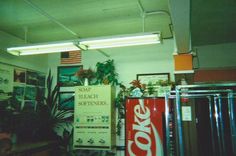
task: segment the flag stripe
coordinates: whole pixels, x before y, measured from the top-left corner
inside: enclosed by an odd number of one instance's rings
[[[81,57],[82,59],[81,54],[81,52],[79,51],[70,51],[65,55],[66,54],[61,55],[61,64],[74,64],[81,63]]]

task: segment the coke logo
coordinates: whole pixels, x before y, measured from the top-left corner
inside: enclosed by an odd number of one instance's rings
[[[139,103],[138,104],[134,106],[134,122],[132,125],[132,130],[135,131],[134,138],[133,140],[128,140],[128,152],[130,156],[136,156],[136,154],[132,151],[139,151],[137,150],[145,151],[146,155],[147,156],[162,156],[164,155],[163,152],[161,140],[159,136],[158,132],[156,128],[151,121],[150,117],[151,115],[150,109],[144,105],[144,101],[143,99],[139,99]],[[152,136],[153,134],[154,138]]]

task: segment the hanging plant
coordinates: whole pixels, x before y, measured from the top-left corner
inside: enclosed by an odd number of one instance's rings
[[[115,71],[114,61],[112,60],[107,60],[107,61],[100,63],[102,62],[98,62],[96,65],[96,73],[95,73],[97,81],[96,79],[96,82],[98,84],[109,84],[114,85],[118,84],[118,80],[117,78],[118,74]]]
[[[120,85],[120,90],[117,95],[115,101],[116,107],[118,111],[118,115],[117,130],[117,135],[119,135],[120,137],[122,125],[122,119],[126,118],[125,117],[125,99],[127,95],[127,91],[125,86],[121,84]]]

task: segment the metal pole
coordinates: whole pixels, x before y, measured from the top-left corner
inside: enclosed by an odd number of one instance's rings
[[[211,131],[212,145],[213,155],[216,155],[215,138],[214,137],[214,129],[213,124],[214,126],[213,117],[213,113],[212,104],[212,100],[210,96],[208,97],[209,105],[209,111],[210,123]]]
[[[210,115],[211,121],[212,135],[212,139],[214,139],[212,143],[214,155],[218,152],[217,147],[218,142],[219,156],[222,156],[226,154],[226,148],[224,136],[224,129],[225,127],[223,118],[222,113],[222,97],[218,95],[221,95],[219,94],[214,94],[214,102],[215,114],[213,114],[213,109],[212,105],[209,104]],[[180,131],[178,131],[179,142],[180,143],[182,138],[182,130],[183,129],[179,128],[181,126],[182,128],[180,117],[180,119],[178,119],[179,115],[181,118],[181,112],[180,97],[177,97],[178,96],[183,96],[179,94],[181,94],[181,89],[184,88],[188,88],[209,87],[229,87],[236,86],[236,83],[230,83],[226,84],[214,84],[188,85],[182,85],[176,86],[175,92],[173,91],[169,92],[171,93],[176,93],[176,101],[177,121],[178,130],[180,129]],[[236,135],[235,114],[235,108],[233,99],[233,95],[231,95],[232,97],[228,99],[228,111],[230,122],[231,135],[232,147],[233,153],[236,154]],[[224,89],[220,90],[189,90],[187,91],[189,94],[182,97],[190,97],[188,98],[195,97],[199,97],[204,95],[200,93],[216,93],[224,92],[230,94],[228,93],[233,93],[232,89]],[[214,124],[213,119],[215,115],[216,120],[217,140],[214,137]],[[180,144],[179,148],[180,148],[180,156],[182,152],[183,153],[184,146]],[[169,98],[173,98],[174,96],[169,94]],[[212,94],[211,95],[209,94],[205,94],[205,96],[212,96]],[[197,93],[197,95],[195,94],[190,94],[193,93]],[[217,143],[214,141],[218,141]]]
[[[166,131],[166,156],[169,156],[170,150],[170,137],[169,122],[169,98],[168,98],[169,96],[166,92],[165,97],[165,117]]]
[[[221,139],[220,134],[219,119],[218,110],[217,101],[217,97],[214,97],[214,101],[215,115],[216,121],[217,135],[218,146],[220,147],[218,147],[219,151],[219,156],[223,156],[222,153]]]
[[[222,83],[217,83],[219,84],[204,84],[190,85],[179,85],[175,87],[179,89],[184,88],[197,88],[201,87],[201,88],[205,87],[209,88],[207,87],[232,87],[236,86],[236,83],[224,83],[226,84]]]
[[[224,156],[226,155],[225,141],[224,132],[225,130],[224,129],[225,127],[223,117],[222,102],[221,95],[218,96],[219,111],[219,118],[220,122],[221,136],[222,142],[221,140],[222,144],[222,151]]]
[[[180,89],[180,93],[185,92],[183,93],[188,93],[188,95],[203,95],[203,92],[205,94],[209,93],[210,94],[216,93],[214,94],[221,93],[228,93],[233,91],[230,89],[221,89],[219,90],[188,90],[184,91],[186,90],[182,91]],[[170,93],[175,93],[175,91],[171,91]],[[189,94],[191,93],[196,93],[194,94]]]
[[[232,149],[235,156],[236,153],[236,130],[235,121],[234,102],[233,97],[234,99],[233,92],[230,92],[228,95],[228,112],[230,121],[230,125],[231,135]]]
[[[177,87],[176,89],[176,107],[177,123],[178,135],[179,151],[180,155],[178,156],[184,156],[184,148],[183,137],[182,126],[181,111],[180,95],[180,93]]]

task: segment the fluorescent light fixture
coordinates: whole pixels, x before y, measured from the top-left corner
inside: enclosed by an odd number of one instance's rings
[[[7,51],[12,54],[17,56],[22,55],[29,55],[38,54],[53,53],[58,52],[73,51],[77,50],[100,49],[118,47],[130,46],[139,45],[155,44],[160,43],[160,34],[157,33],[153,34],[148,33],[150,34],[140,34],[125,36],[115,36],[103,38],[87,39],[75,41],[70,41],[58,43],[53,43],[33,45],[28,46],[20,47],[7,48]]]
[[[81,50],[72,42],[64,42],[62,43],[53,43],[49,44],[33,45],[28,46],[20,47],[7,48],[7,51],[12,54],[15,55],[19,56],[20,55],[26,55],[43,54],[50,53],[63,52],[68,51]]]
[[[122,47],[129,46],[140,45],[155,44],[160,43],[160,34],[137,34],[139,35],[125,36],[120,36],[109,38],[101,38],[86,40],[82,40],[79,44],[78,46],[80,47],[87,47],[87,49],[100,49],[118,47]],[[82,49],[84,48],[80,48]]]

